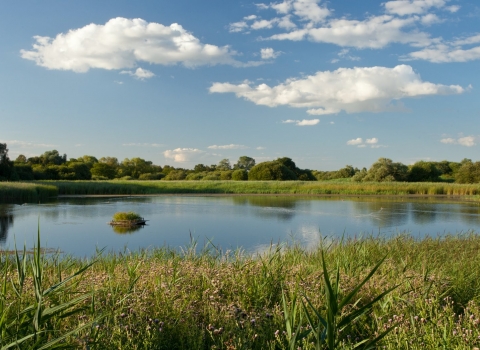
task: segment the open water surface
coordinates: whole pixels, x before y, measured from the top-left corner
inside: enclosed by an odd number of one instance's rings
[[[373,235],[391,236],[406,232],[416,237],[463,233],[473,230],[480,233],[480,204],[473,202],[457,202],[433,199],[378,198],[361,197],[357,198],[331,198],[280,196],[157,196],[151,197],[93,198],[65,198],[42,204],[0,205],[0,249],[13,249],[15,239],[18,246],[32,248],[36,240],[38,226],[41,233],[42,245],[75,256],[92,256],[98,248],[106,247],[107,251],[129,251],[166,245],[173,248],[187,247],[193,237],[200,247],[210,242],[223,250],[241,248],[248,252],[264,251],[272,244],[295,241],[308,248],[316,246],[322,237],[360,236]],[[120,211],[135,211],[149,220],[147,225],[137,230],[129,230],[114,228],[107,224],[114,213]]]

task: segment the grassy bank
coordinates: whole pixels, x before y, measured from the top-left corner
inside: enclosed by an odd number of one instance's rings
[[[340,267],[340,294],[346,294],[365,277],[383,255],[387,257],[378,270],[359,292],[357,305],[350,303],[341,310],[348,311],[360,307],[385,290],[398,285],[392,292],[375,304],[372,312],[361,316],[338,334],[340,342],[337,348],[352,349],[351,344],[393,327],[380,344],[385,349],[471,349],[480,345],[480,236],[473,233],[439,239],[428,238],[418,241],[406,235],[390,239],[376,238],[338,242],[324,241],[324,246],[309,252],[294,244],[278,249],[273,249],[264,255],[250,256],[240,252],[221,252],[211,246],[200,253],[195,253],[194,245],[179,251],[163,248],[137,253],[104,256],[53,298],[44,299],[53,308],[71,298],[93,293],[80,303],[76,314],[52,317],[46,325],[51,330],[50,335],[84,326],[80,331],[65,338],[66,343],[84,346],[89,342],[92,349],[287,349],[290,333],[285,318],[297,308],[293,329],[302,332],[308,329],[306,315],[301,303],[307,297],[321,314],[325,313],[326,304],[321,255],[323,250],[328,270]],[[28,263],[23,292],[19,298],[13,288],[19,279],[12,257],[0,256],[3,276],[1,305],[9,305],[0,310],[10,319],[29,305],[36,305],[32,286],[36,283]],[[45,260],[41,282],[45,290],[79,269],[84,262],[66,257],[53,256]],[[299,341],[293,348],[314,349],[314,338],[311,332],[303,341]],[[286,305],[282,304],[282,289],[285,295]]]
[[[480,184],[422,183],[391,182],[373,183],[362,183],[339,181],[311,182],[295,181],[70,181],[47,181],[41,183],[57,186],[60,195],[88,195],[111,194],[171,194],[194,193],[219,194],[299,194],[312,195],[333,194],[356,195],[450,195],[471,196],[480,194]]]
[[[27,183],[11,182],[0,182],[0,202],[35,202],[47,200],[49,198],[58,196],[58,190],[57,186],[50,184]]]

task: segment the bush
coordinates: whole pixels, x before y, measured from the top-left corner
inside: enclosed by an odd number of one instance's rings
[[[260,163],[253,167],[248,174],[248,180],[253,181],[269,181],[273,180],[276,181],[297,180],[297,177],[295,173],[282,163],[275,161],[269,161]]]
[[[220,179],[223,180],[232,180],[232,175],[233,171],[229,170],[227,171],[221,171],[220,174]]]
[[[244,181],[248,180],[248,173],[247,171],[243,169],[241,169],[233,171],[232,176],[232,180],[237,181]]]
[[[184,170],[171,170],[163,179],[168,181],[183,180],[188,176]]]
[[[165,174],[161,173],[144,173],[146,174],[141,174],[138,179],[141,180],[160,180],[165,177]]]
[[[113,221],[117,221],[130,220],[128,221],[134,220],[138,220],[143,218],[138,214],[134,212],[118,212],[113,215]]]
[[[480,162],[476,162],[474,163],[470,161],[471,162],[465,162],[460,168],[457,173],[455,178],[455,182],[460,183],[479,183],[480,181]]]
[[[393,163],[392,160],[385,158],[381,158],[373,164],[362,181],[388,182],[397,181],[406,181],[408,177],[408,167],[401,163]]]
[[[408,181],[415,182],[434,182],[439,181],[439,176],[441,175],[441,171],[438,169],[434,163],[430,162],[419,161],[412,165],[410,168],[408,176]]]

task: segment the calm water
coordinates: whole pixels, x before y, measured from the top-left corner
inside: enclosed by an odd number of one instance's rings
[[[60,199],[47,204],[9,205],[0,205],[0,248],[13,248],[15,239],[20,247],[25,242],[30,249],[35,241],[39,221],[43,245],[52,248],[58,248],[68,254],[79,256],[89,256],[94,254],[96,248],[106,247],[106,251],[121,251],[166,245],[177,248],[188,246],[191,237],[197,240],[200,246],[210,241],[224,250],[240,247],[249,252],[260,251],[275,243],[295,240],[307,247],[316,245],[321,236],[357,236],[369,234],[393,235],[405,231],[417,237],[428,235],[434,236],[473,230],[480,232],[480,205],[476,203],[432,200],[411,200],[407,201],[372,198],[310,198],[270,196],[206,197],[170,196],[150,197]],[[107,223],[116,211],[136,211],[149,220],[148,225],[135,231],[127,232],[117,232]]]

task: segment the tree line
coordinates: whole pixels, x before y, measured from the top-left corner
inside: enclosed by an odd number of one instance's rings
[[[381,158],[369,168],[358,169],[349,165],[336,171],[321,171],[298,168],[292,158],[284,157],[256,164],[253,158],[246,156],[240,156],[236,163],[232,164],[229,159],[223,159],[217,164],[208,165],[202,164],[196,164],[192,170],[168,165],[163,166],[155,165],[151,162],[138,157],[120,161],[114,157],[103,157],[99,159],[93,156],[86,155],[82,157],[68,159],[66,154],[61,155],[57,150],[48,151],[39,156],[28,158],[21,154],[13,161],[9,159],[7,145],[0,143],[0,181],[61,180],[111,180],[116,179],[129,180],[226,180],[245,181],[249,180],[280,181],[292,180],[309,181],[323,181],[343,179],[347,181],[365,182],[370,181],[380,182],[391,181],[414,182],[437,182],[441,181],[461,183],[480,183],[480,162],[474,162],[470,159],[464,159],[460,162],[441,161],[437,162],[420,161],[408,166],[391,160],[387,158]]]

